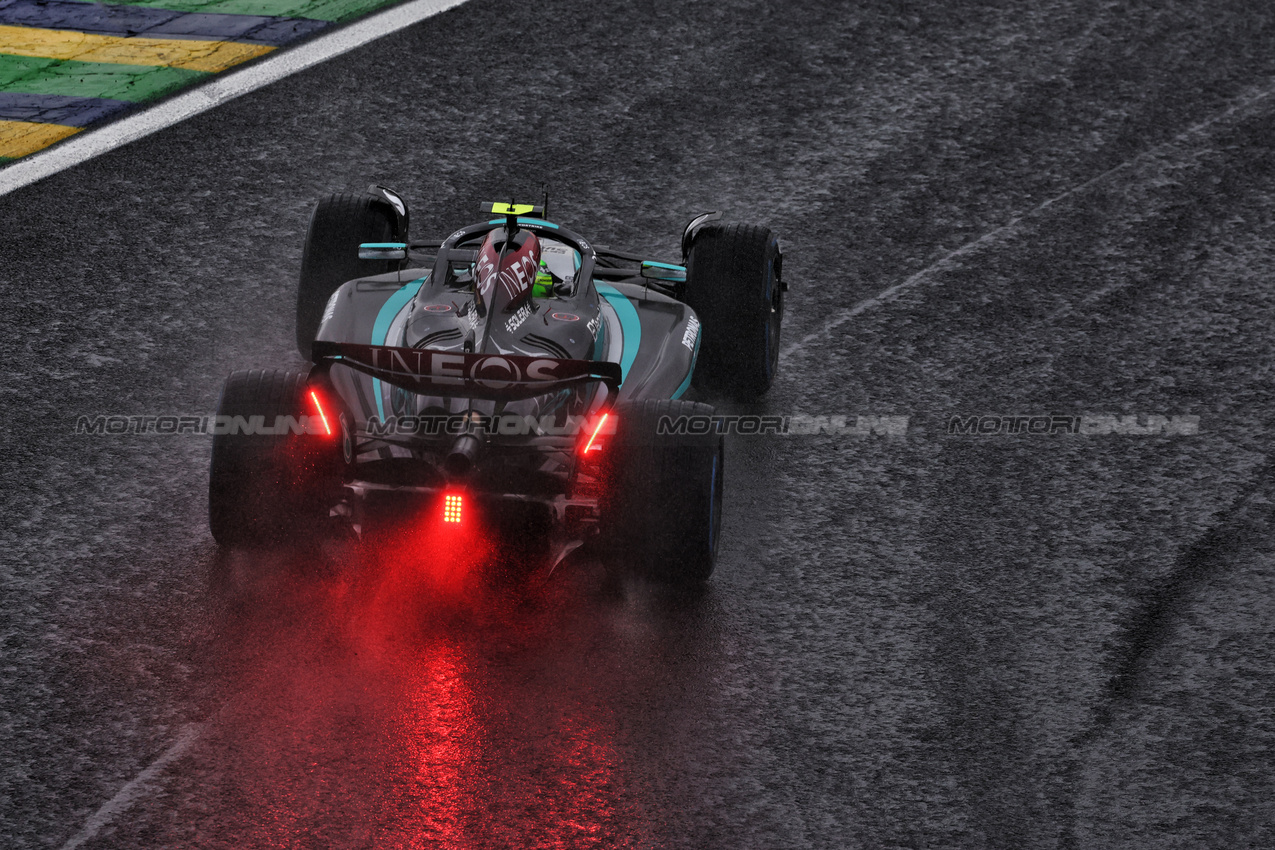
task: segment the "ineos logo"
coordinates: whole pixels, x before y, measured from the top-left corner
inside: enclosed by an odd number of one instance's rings
[[[474,274],[477,281],[477,287],[480,297],[487,299],[496,280],[496,267],[498,258],[491,244],[485,246],[477,260]]]
[[[552,382],[558,379],[557,370],[565,361],[548,358],[528,360],[524,357],[507,358],[499,355],[471,355],[430,351],[404,352],[400,350],[372,347],[369,364],[372,368],[393,374],[416,376],[428,376],[432,383],[458,385],[470,382],[489,389],[500,390],[520,382]]]
[[[505,358],[496,356],[491,356],[478,361],[472,366],[469,372],[469,379],[478,385],[491,389],[498,390],[503,389],[521,380],[522,375],[517,366]],[[496,377],[485,377],[494,372]]]
[[[485,388],[496,390],[504,389],[523,380],[523,374],[517,364],[504,357],[490,356],[475,362],[468,372],[468,380]],[[552,381],[555,377],[555,371],[558,361],[550,359],[537,359],[527,365],[526,378],[533,381]]]
[[[530,287],[531,283],[534,279],[537,266],[537,261],[528,253],[524,253],[500,273],[499,279],[504,288],[506,293],[511,300],[516,298]]]

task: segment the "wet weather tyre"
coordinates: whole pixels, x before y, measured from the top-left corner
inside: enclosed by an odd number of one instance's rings
[[[330,195],[320,200],[313,211],[303,251],[296,306],[296,338],[299,351],[308,358],[328,300],[340,285],[352,279],[391,272],[398,268],[398,262],[359,260],[357,251],[359,243],[392,241],[394,234],[392,215],[377,196],[364,193],[341,193]]]
[[[740,224],[710,224],[697,231],[687,257],[687,303],[695,310],[702,324],[702,338],[693,380],[694,387],[713,395],[721,395],[740,400],[756,399],[771,387],[777,370],[783,309],[782,260],[777,236],[765,227]]]
[[[277,370],[234,371],[225,382],[218,408],[219,422],[236,425],[214,434],[209,483],[209,525],[216,543],[225,547],[258,547],[285,544],[322,531],[339,477],[336,443],[315,435],[295,432],[284,418],[282,430],[276,417],[291,417],[300,424],[308,412],[304,402],[307,374]],[[259,433],[264,428],[284,431],[279,434]]]
[[[644,578],[676,587],[692,588],[706,581],[713,570],[719,543],[722,512],[723,446],[722,436],[704,428],[715,412],[711,406],[681,400],[647,401],[625,404],[616,409],[618,421],[606,498],[603,505],[603,530],[614,563]]]

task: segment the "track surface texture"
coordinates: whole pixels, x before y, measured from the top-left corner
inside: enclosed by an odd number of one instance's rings
[[[1102,848],[1275,847],[1275,602],[1275,475],[1270,456],[1275,335],[1275,20],[1253,0],[776,3],[476,1],[0,200],[0,404],[0,559],[0,844],[6,847],[500,847],[504,846]],[[674,259],[681,224],[705,208],[771,226],[785,238],[790,294],[780,377],[764,403],[735,412],[909,415],[908,436],[730,438],[722,558],[705,594],[686,600],[603,578],[602,565],[581,557],[547,585],[519,594],[465,591],[408,567],[411,551],[359,570],[331,550],[283,559],[218,555],[206,526],[207,437],[73,435],[78,414],[211,413],[223,378],[235,368],[295,366],[292,301],[307,213],[318,196],[375,181],[399,188],[413,203],[414,234],[448,233],[485,199],[552,191],[552,215],[606,243]],[[1200,416],[1195,436],[945,435],[953,414],[1163,414]]]

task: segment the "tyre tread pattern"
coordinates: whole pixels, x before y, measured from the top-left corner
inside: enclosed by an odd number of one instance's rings
[[[682,400],[648,400],[622,405],[617,411],[619,420],[613,469],[603,507],[604,527],[612,557],[629,571],[668,585],[695,586],[707,580],[713,570],[720,517],[721,458],[722,437],[716,433],[692,434],[659,434],[656,429],[662,417],[713,416],[714,410],[710,405]],[[715,493],[711,488],[712,463],[717,462]]]
[[[357,259],[357,247],[360,243],[389,241],[394,235],[394,223],[383,207],[379,197],[365,193],[336,193],[321,199],[314,208],[304,244],[297,296],[296,333],[298,350],[308,359],[328,298],[344,283],[350,280],[394,271],[397,265],[394,261],[369,261]]]
[[[697,389],[742,399],[756,398],[766,392],[773,380],[765,331],[770,309],[764,290],[769,261],[778,254],[778,238],[768,228],[756,225],[715,223],[706,226],[697,233],[688,258],[688,278],[687,301],[701,318],[703,338],[693,381]],[[778,338],[770,344],[777,349]]]
[[[292,434],[276,435],[230,433],[214,435],[209,482],[209,523],[214,539],[222,546],[255,546],[281,542],[300,529],[316,508],[313,474],[316,465],[304,449],[313,445],[313,437]],[[233,372],[225,382],[217,415],[246,418],[261,416],[266,426],[272,426],[277,416],[299,416],[304,414],[303,396],[309,378],[306,372],[252,369]]]

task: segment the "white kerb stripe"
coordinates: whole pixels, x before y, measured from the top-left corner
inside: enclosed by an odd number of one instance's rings
[[[295,47],[283,49],[248,66],[219,74],[191,90],[100,128],[88,130],[50,148],[19,160],[0,169],[0,197],[56,173],[156,132],[214,107],[464,3],[467,0],[412,0]]]
[[[139,774],[123,786],[117,794],[99,808],[86,822],[80,831],[63,845],[61,850],[73,850],[94,837],[110,822],[147,794],[151,785],[169,765],[183,755],[199,738],[206,728],[204,724],[189,724],[183,728],[174,744]]]

